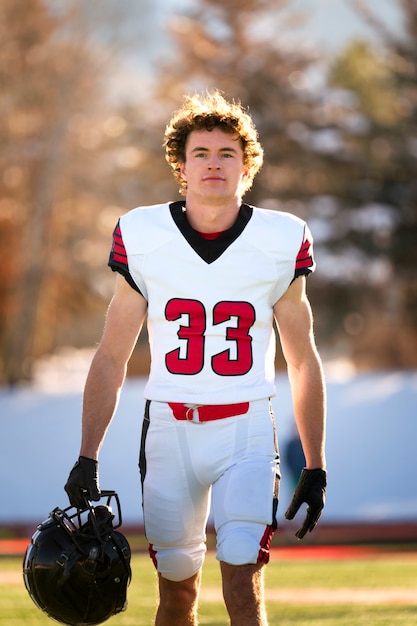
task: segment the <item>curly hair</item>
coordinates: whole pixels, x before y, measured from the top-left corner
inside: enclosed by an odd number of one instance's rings
[[[166,153],[166,159],[172,168],[174,176],[180,184],[180,192],[185,194],[187,186],[181,175],[180,168],[185,161],[186,142],[189,135],[192,131],[211,130],[218,128],[224,132],[237,136],[240,140],[243,151],[243,164],[247,167],[249,172],[242,185],[243,194],[251,188],[253,180],[263,163],[263,150],[258,138],[258,133],[251,117],[248,112],[244,110],[241,104],[234,101],[227,101],[220,91],[216,90],[202,95],[186,96],[182,107],[175,112],[166,127],[164,137],[164,145]]]

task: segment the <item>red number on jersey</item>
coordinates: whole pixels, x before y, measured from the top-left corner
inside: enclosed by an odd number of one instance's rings
[[[168,371],[174,374],[186,374],[191,375],[196,374],[202,370],[204,363],[204,335],[206,328],[206,319],[204,306],[201,302],[194,300],[188,300],[175,298],[169,301],[166,306],[165,313],[167,321],[174,321],[179,319],[184,315],[188,317],[188,326],[180,325],[177,335],[179,339],[187,341],[186,354],[182,357],[180,347],[166,354],[165,360]]]
[[[212,357],[212,368],[214,372],[220,375],[243,375],[250,371],[252,364],[252,338],[249,332],[255,321],[255,311],[252,305],[247,302],[237,302],[226,301],[218,303],[214,308],[213,313],[213,324],[219,324],[225,322],[235,317],[238,324],[234,327],[230,326],[226,328],[226,341],[236,341],[236,358],[231,358],[230,350],[228,349]]]

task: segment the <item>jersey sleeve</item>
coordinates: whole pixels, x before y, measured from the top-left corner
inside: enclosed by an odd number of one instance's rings
[[[108,263],[108,266],[114,271],[119,273],[124,277],[131,287],[139,293],[141,292],[130,273],[128,263],[127,255],[120,226],[120,220],[119,220],[113,232],[113,241]]]
[[[294,279],[302,275],[307,275],[314,272],[316,265],[313,254],[313,239],[311,234],[306,224],[304,231],[303,240],[296,258],[295,266],[295,270]]]

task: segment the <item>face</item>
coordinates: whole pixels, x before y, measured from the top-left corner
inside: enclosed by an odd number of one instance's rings
[[[241,196],[241,185],[247,174],[247,169],[243,164],[243,151],[239,139],[235,136],[216,128],[211,131],[192,131],[187,140],[185,155],[186,159],[181,168],[181,176],[187,184],[187,194],[198,195],[207,199],[225,199]]]

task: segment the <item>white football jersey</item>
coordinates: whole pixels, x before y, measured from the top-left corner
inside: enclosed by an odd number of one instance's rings
[[[148,303],[148,327],[151,355],[151,371],[145,390],[145,397],[151,400],[200,404],[222,404],[256,400],[273,396],[275,392],[274,379],[275,340],[273,326],[273,306],[285,292],[295,277],[313,271],[315,266],[312,254],[312,239],[306,224],[300,219],[290,214],[242,205],[235,224],[213,240],[207,240],[188,224],[183,201],[134,209],[122,216],[114,232],[113,246],[109,262],[110,268],[123,274],[130,284],[144,296]]]

